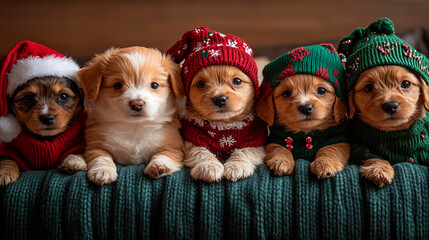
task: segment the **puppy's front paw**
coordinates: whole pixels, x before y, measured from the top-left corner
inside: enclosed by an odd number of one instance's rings
[[[295,166],[295,162],[292,160],[283,158],[280,156],[273,156],[272,158],[268,159],[265,160],[266,164],[267,165],[269,169],[273,171],[275,175],[280,175],[278,176],[287,175],[291,175],[294,171]]]
[[[363,166],[360,167],[360,171],[362,176],[370,180],[375,183],[378,187],[382,187],[387,185],[391,183],[393,181],[394,175],[394,170],[393,168],[388,161],[377,159],[373,158],[375,159],[369,159],[363,162]]]
[[[112,166],[108,163],[113,163],[113,160],[107,157],[98,157],[89,163],[88,166],[89,170],[88,171],[88,176],[89,180],[99,185],[109,184],[116,181],[118,177],[116,166]]]
[[[228,160],[224,165],[224,177],[228,180],[233,181],[237,181],[237,180],[246,178],[252,175],[253,175],[255,167],[254,165],[248,162],[244,161],[234,161]]]
[[[74,173],[78,171],[83,171],[87,170],[87,165],[82,155],[79,155],[71,154],[67,156],[59,166],[59,168],[69,173]]]
[[[344,166],[340,161],[332,161],[332,159],[323,157],[318,157],[320,158],[316,158],[310,165],[310,168],[311,172],[315,174],[318,178],[327,178],[332,177],[337,173],[343,170]]]
[[[181,170],[182,164],[174,161],[170,158],[166,156],[162,155],[155,155],[144,170],[144,173],[148,175],[152,178],[157,178],[169,175]]]
[[[190,174],[194,179],[201,180],[208,182],[216,182],[221,180],[224,172],[224,166],[216,159],[212,160],[210,160],[197,163],[191,170]]]
[[[6,186],[18,180],[18,179],[20,175],[19,168],[16,162],[12,160],[4,160],[0,161],[0,186]]]

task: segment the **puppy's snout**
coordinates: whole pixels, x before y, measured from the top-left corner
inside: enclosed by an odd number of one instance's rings
[[[399,108],[400,104],[398,102],[394,101],[387,101],[389,102],[385,102],[382,106],[383,110],[386,112],[390,114],[394,114]]]
[[[213,97],[212,100],[215,105],[219,107],[221,107],[227,104],[228,100],[228,98],[224,95],[220,95]]]
[[[306,104],[304,105],[300,105],[298,108],[298,109],[302,114],[306,115],[310,115],[313,111],[313,106],[310,104]]]
[[[53,124],[55,121],[55,116],[51,114],[44,114],[39,116],[39,120],[44,124],[49,125]]]
[[[137,99],[137,100],[130,101],[129,104],[132,110],[137,111],[141,111],[143,109],[145,102],[142,100],[141,99]]]

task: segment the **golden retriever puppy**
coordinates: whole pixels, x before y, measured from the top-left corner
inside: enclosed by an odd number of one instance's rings
[[[65,169],[86,170],[86,164],[81,155],[85,149],[84,132],[86,113],[83,109],[83,94],[80,88],[79,80],[76,74],[79,69],[78,65],[71,59],[65,57],[54,50],[30,41],[25,41],[17,44],[2,60],[2,69],[10,69],[1,73],[1,80],[8,83],[4,93],[8,96],[9,116],[0,117],[1,142],[0,147],[0,185],[5,186],[17,180],[21,171],[36,170],[46,170],[59,166]]]
[[[180,125],[177,118],[176,97],[183,97],[183,88],[180,78],[180,67],[158,50],[141,47],[132,47],[120,49],[109,49],[105,53],[95,56],[78,74],[88,101],[88,118],[86,132],[87,145],[84,156],[88,166],[88,178],[93,182],[100,185],[114,182],[118,178],[115,162],[122,165],[139,164],[148,164],[143,172],[153,178],[169,175],[182,169],[183,153],[183,141],[179,132]]]
[[[185,110],[179,116],[182,124],[181,133],[185,140],[185,157],[184,164],[192,169],[190,173],[193,178],[209,182],[220,181],[223,177],[228,180],[235,181],[251,176],[258,165],[262,164],[265,153],[263,147],[267,134],[266,124],[254,115],[254,104],[258,91],[257,68],[252,56],[252,51],[244,41],[232,35],[226,35],[210,30],[205,27],[199,27],[185,33],[181,39],[167,51],[178,62],[184,61],[182,69],[182,77],[187,98]]]
[[[266,153],[265,162],[269,169],[273,170],[276,175],[289,175],[293,173],[296,159],[311,159],[310,170],[320,178],[332,177],[347,165],[350,154],[350,146],[347,142],[346,128],[343,122],[346,110],[345,104],[341,99],[341,90],[340,85],[344,71],[342,62],[334,47],[329,44],[311,46],[297,48],[281,56],[266,66],[263,71],[264,79],[261,88],[261,98],[257,104],[257,114],[270,125],[270,134],[265,147]]]
[[[368,27],[355,29],[351,34],[341,40],[339,50],[347,56],[347,79],[348,83],[344,92],[348,94],[351,142],[351,161],[362,162],[360,170],[362,175],[380,187],[390,184],[394,177],[394,170],[391,164],[402,162],[409,162],[413,164],[429,165],[428,131],[429,119],[426,112],[429,108],[428,88],[429,76],[429,61],[425,56],[414,49],[407,43],[396,36],[393,24],[389,19],[385,18],[371,23]]]

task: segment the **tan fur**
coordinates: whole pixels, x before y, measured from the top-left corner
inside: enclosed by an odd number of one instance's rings
[[[90,180],[100,185],[116,181],[117,177],[115,162],[123,165],[144,163],[148,163],[145,172],[151,177],[156,178],[171,174],[181,169],[183,158],[182,146],[183,142],[178,130],[180,126],[177,117],[177,111],[175,103],[175,97],[183,96],[183,88],[180,77],[180,68],[168,57],[157,50],[140,47],[132,47],[121,49],[109,49],[103,54],[97,55],[77,74],[80,76],[84,91],[88,97],[89,102],[86,135],[87,145],[84,156],[88,166],[88,176]],[[140,112],[132,111],[128,103],[137,99],[145,104]],[[123,88],[115,89],[116,83],[121,83]],[[150,88],[153,83],[159,84],[157,89]]]
[[[19,168],[18,164],[14,161],[5,159],[0,161],[0,186],[6,186],[18,180],[18,179],[20,175]]]
[[[70,173],[74,173],[78,171],[86,171],[87,169],[87,165],[83,157],[83,155],[81,155],[69,154],[58,167],[63,170]]]
[[[265,101],[259,101],[257,105],[257,110],[258,116],[265,120],[271,127],[274,123],[284,126],[285,130],[295,132],[308,132],[314,130],[323,130],[337,125],[345,118],[346,106],[344,102],[336,96],[333,86],[325,80],[316,76],[304,74],[299,74],[283,79]],[[347,143],[340,143],[322,148],[317,152],[316,157],[310,166],[313,173],[320,178],[332,177],[346,165],[350,155],[350,145]],[[292,153],[284,147],[277,144],[268,144],[265,148],[266,153],[265,162],[269,169],[273,170],[276,175],[288,175],[293,173],[295,165],[294,159]],[[297,108],[304,102],[312,105],[314,110],[309,117],[303,117]],[[317,90],[320,86],[326,89],[326,95],[321,95],[317,94]],[[291,91],[291,96],[287,98],[282,95],[286,91]]]
[[[240,121],[253,112],[254,98],[254,88],[251,79],[244,73],[236,67],[225,65],[206,66],[196,74],[191,82],[189,94],[186,104],[187,111],[194,115],[210,120],[228,123]],[[240,149],[233,153],[223,166],[213,154],[203,147],[198,147],[188,142],[185,151],[185,165],[191,168],[191,177],[209,182],[219,181],[224,177],[229,180],[234,181],[251,176],[257,166],[263,162],[264,153],[262,148],[246,148]],[[228,97],[228,102],[223,108],[224,112],[218,112],[217,106],[212,102],[212,98],[218,95],[224,95]],[[242,80],[242,84],[239,86],[232,84],[233,78],[238,78]],[[195,85],[200,81],[205,81],[205,88],[199,88]]]
[[[379,66],[367,70],[360,75],[354,87],[350,92],[349,97],[350,119],[356,115],[364,122],[379,130],[392,131],[401,130],[409,128],[415,121],[424,117],[425,113],[429,106],[428,87],[422,79],[404,67],[393,65]],[[374,182],[377,186],[381,187],[391,183],[394,176],[394,170],[388,161],[373,158],[364,161],[360,170],[362,175],[366,178]],[[397,112],[392,116],[384,112],[382,105],[387,101],[397,101],[400,105]],[[407,80],[412,84],[410,88],[406,89],[401,88],[401,81]],[[374,90],[370,92],[365,92],[364,89],[368,84],[372,84]]]

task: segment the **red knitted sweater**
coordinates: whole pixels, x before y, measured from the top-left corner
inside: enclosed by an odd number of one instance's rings
[[[190,142],[197,146],[201,146],[206,148],[217,157],[219,161],[224,162],[228,159],[234,150],[249,147],[263,147],[267,137],[267,128],[265,123],[254,115],[250,114],[240,122],[224,123],[217,121],[211,121],[206,119],[202,119],[195,116],[191,116],[186,112],[180,116],[181,124],[182,124],[181,133],[185,140]]]
[[[87,112],[83,111],[80,115],[66,131],[54,137],[54,139],[50,141],[46,140],[42,141],[35,139],[27,130],[23,129],[15,139],[8,143],[0,143],[0,156],[11,158],[17,162],[22,171],[35,170],[46,170],[54,167],[63,160],[70,154],[83,154],[85,147],[85,140],[84,133],[85,123],[87,116]]]

